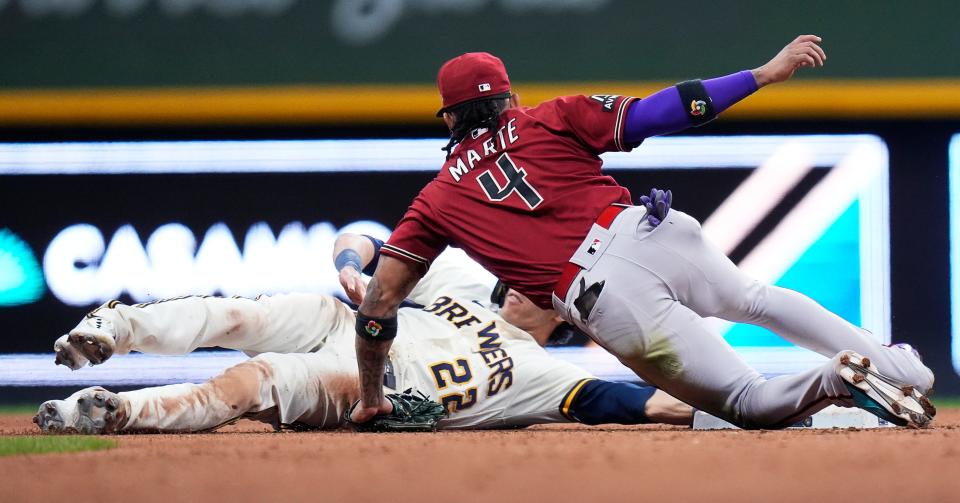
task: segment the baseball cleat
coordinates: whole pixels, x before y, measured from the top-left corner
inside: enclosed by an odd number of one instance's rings
[[[44,433],[68,433],[91,434],[114,433],[126,422],[126,412],[121,399],[118,395],[98,386],[89,388],[76,392],[65,400],[54,400],[43,402],[33,420]]]
[[[110,320],[99,316],[92,316],[88,315],[73,329],[65,336],[57,340],[54,347],[56,355],[55,362],[69,367],[74,370],[79,369],[85,363],[92,365],[101,364],[112,356],[116,348],[113,325]]]
[[[911,395],[915,388],[920,391],[919,395],[927,395],[932,394],[935,380],[933,373],[930,369],[923,364],[923,359],[920,353],[910,345],[905,343],[888,344],[887,347],[905,352],[914,362],[914,367],[918,372],[917,378],[919,381],[913,383],[913,389],[904,391],[904,395]],[[929,404],[929,400],[924,397],[923,401]]]
[[[88,363],[88,359],[70,343],[68,335],[63,335],[54,343],[55,359],[55,365],[65,365],[72,370],[76,370],[82,367]]]
[[[895,425],[918,428],[927,426],[935,415],[936,411],[929,399],[917,391],[914,386],[896,380],[879,372],[869,359],[854,352],[847,352],[841,356],[838,373],[852,396],[853,402],[859,407]]]
[[[89,361],[91,365],[101,364],[112,356],[115,346],[113,338],[107,335],[99,334],[91,334],[71,333],[68,338],[72,345],[80,351]]]
[[[913,355],[916,359],[922,362],[923,361],[922,357],[918,351],[909,344],[905,343],[894,343],[892,344],[887,344],[886,346],[891,348],[895,348],[901,350],[906,351]]]

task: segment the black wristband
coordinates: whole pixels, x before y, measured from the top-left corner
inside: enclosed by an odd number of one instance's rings
[[[335,267],[338,272],[342,270],[345,266],[350,266],[359,272],[363,269],[361,265],[362,260],[358,253],[355,250],[347,248],[340,252],[335,259]]]
[[[380,318],[368,317],[357,310],[355,330],[358,336],[365,339],[373,341],[382,341],[391,340],[395,338],[397,334],[397,317]]]
[[[690,80],[679,83],[675,86],[679,92],[681,103],[685,111],[693,126],[700,126],[714,119],[717,115],[711,98],[701,80]]]

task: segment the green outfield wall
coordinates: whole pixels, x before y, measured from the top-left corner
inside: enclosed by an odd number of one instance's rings
[[[960,116],[960,29],[960,1],[809,1],[792,3],[762,0],[661,2],[613,0],[0,0],[0,123],[276,122],[287,116],[294,122],[340,121],[387,122],[418,120],[436,104],[431,82],[441,61],[465,51],[486,50],[502,56],[518,88],[537,98],[558,91],[594,91],[593,82],[604,82],[603,92],[639,92],[682,79],[723,74],[761,64],[798,33],[821,34],[829,59],[827,67],[798,77],[820,83],[813,96],[853,87],[864,88],[863,94],[843,99],[860,102],[853,109],[833,100],[811,113],[808,93],[783,95],[744,116],[801,115]],[[396,92],[413,103],[405,112],[386,118],[376,115]],[[909,103],[888,110],[890,93]],[[49,111],[50,103],[74,104],[61,112]],[[223,103],[208,100],[229,90]],[[333,106],[328,102],[341,100],[349,104]],[[116,89],[137,91],[132,97]],[[343,112],[359,109],[357,117]]]

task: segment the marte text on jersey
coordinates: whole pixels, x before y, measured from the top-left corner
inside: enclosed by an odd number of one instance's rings
[[[473,149],[468,149],[464,152],[459,153],[448,169],[455,182],[459,182],[462,176],[474,169],[480,161],[492,155],[502,151],[519,140],[515,123],[517,118],[513,118],[481,144],[483,151],[482,155]],[[485,133],[488,129],[480,128],[471,133],[475,139]]]

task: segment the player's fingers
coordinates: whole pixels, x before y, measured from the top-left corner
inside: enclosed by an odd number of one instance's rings
[[[813,57],[818,64],[818,66],[823,66],[823,57],[820,51],[818,51],[816,46],[813,42],[809,42],[804,44],[803,52]]]
[[[657,202],[657,214],[660,219],[664,218],[666,215],[668,209],[664,201],[661,198],[661,200]]]
[[[813,58],[817,66],[823,66],[823,60],[819,52],[818,52],[810,46],[813,44],[806,46],[804,53]]]
[[[812,42],[811,41],[810,45],[820,56],[822,61],[826,61],[827,57],[824,50],[816,43]]]
[[[348,292],[347,296],[350,301],[355,304],[362,304],[362,300],[358,299],[358,297],[355,293],[349,292]]]
[[[805,35],[801,35],[796,38],[793,42],[803,42],[812,41],[818,43],[822,41],[821,37],[810,34]]]
[[[807,54],[799,54],[795,56],[794,63],[794,67],[811,67],[815,65],[813,57]]]

